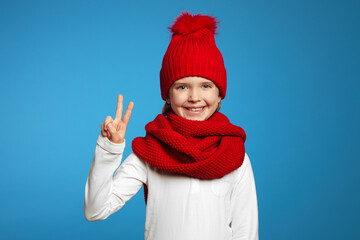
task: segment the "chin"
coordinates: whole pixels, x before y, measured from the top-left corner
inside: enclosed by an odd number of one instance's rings
[[[182,117],[188,120],[203,121],[207,120],[210,116],[204,115],[197,116],[193,116],[185,114],[184,113]]]
[[[187,117],[183,117],[188,120],[198,121],[202,121],[207,120],[205,118],[201,118]]]

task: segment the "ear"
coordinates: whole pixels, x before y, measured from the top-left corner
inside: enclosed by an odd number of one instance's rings
[[[170,98],[168,97],[166,97],[166,103],[168,104],[172,103],[170,101]]]

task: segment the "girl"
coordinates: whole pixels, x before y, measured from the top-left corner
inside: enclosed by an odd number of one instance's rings
[[[119,94],[115,119],[108,116],[101,125],[101,133],[98,138],[94,157],[86,184],[85,197],[85,216],[88,221],[103,220],[123,207],[139,190],[143,185],[146,207],[145,240],[202,240],[258,239],[258,210],[254,178],[249,158],[245,151],[244,144],[246,136],[242,128],[231,124],[225,115],[219,112],[221,101],[226,96],[226,72],[222,56],[215,43],[214,37],[217,27],[217,21],[214,17],[206,15],[193,15],[183,12],[171,27],[172,39],[164,56],[160,73],[161,96],[165,101],[163,112],[145,126],[147,136],[135,138],[132,143],[133,152],[120,165],[125,145],[125,134],[134,104],[130,102],[122,118],[123,97]]]

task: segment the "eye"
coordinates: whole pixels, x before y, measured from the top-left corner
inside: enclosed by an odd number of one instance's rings
[[[186,86],[182,85],[179,86],[175,88],[178,89],[182,90],[186,89]]]
[[[211,88],[211,85],[209,84],[204,84],[203,87],[206,88]]]

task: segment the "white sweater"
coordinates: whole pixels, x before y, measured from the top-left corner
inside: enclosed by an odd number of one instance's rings
[[[204,180],[174,174],[157,169],[140,159],[132,152],[120,165],[126,142],[116,145],[100,134],[98,138],[94,157],[86,184],[84,209],[86,220],[91,221],[103,220],[123,207],[125,203],[135,195],[145,183],[148,187],[148,194],[146,210],[145,233],[145,240],[241,240],[258,240],[258,210],[254,176],[249,158],[246,153],[242,166],[220,179]]]

